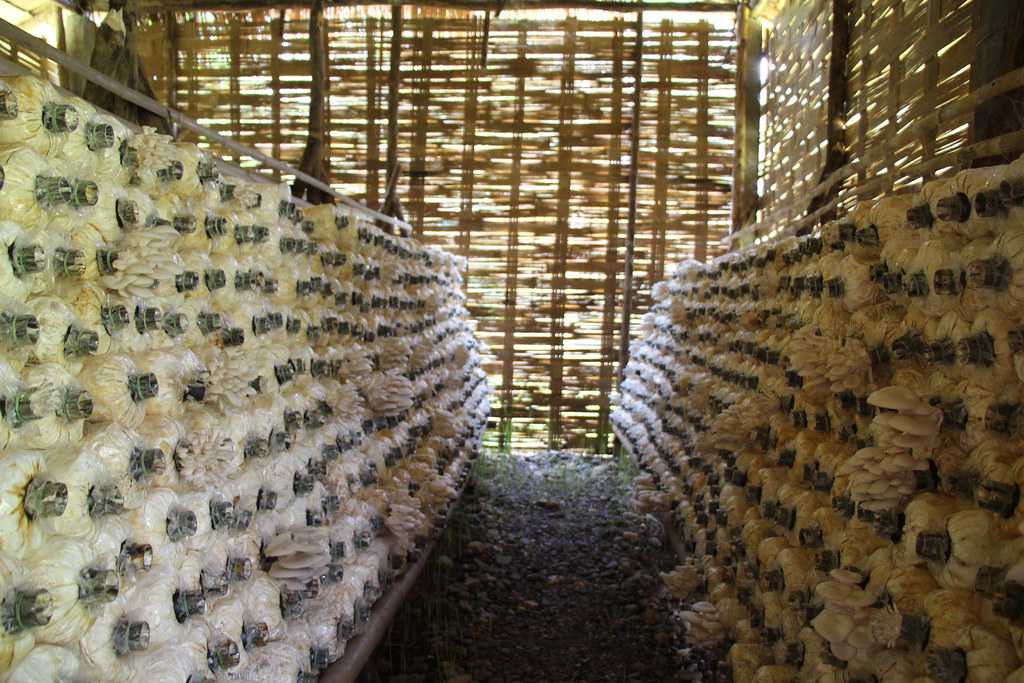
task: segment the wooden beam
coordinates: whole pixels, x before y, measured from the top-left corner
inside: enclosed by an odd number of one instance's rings
[[[709,195],[706,184],[702,184],[698,189],[696,207],[699,217],[694,227],[694,259],[702,263],[706,262],[708,257]],[[707,130],[710,118],[709,93],[710,84],[707,76],[701,75],[697,82],[697,124],[699,130]],[[709,153],[708,136],[700,133],[697,137],[695,152],[697,178],[709,178]],[[707,65],[709,61],[711,24],[702,21],[698,26],[697,41],[697,57],[700,64]],[[662,265],[658,279],[662,279],[664,269]]]
[[[827,106],[826,151],[825,164],[819,176],[819,182],[827,178],[846,164],[848,156],[846,147],[845,128],[845,116],[848,90],[847,75],[847,65],[850,43],[850,0],[832,0],[832,38],[830,54]],[[819,208],[832,202],[839,192],[839,185],[834,185],[824,192],[812,197],[807,210],[807,215],[815,213]],[[828,211],[820,217],[823,222],[834,218],[834,211]]]
[[[366,131],[367,149],[366,202],[372,206],[379,205],[380,160],[378,115],[377,50],[376,40],[377,22],[376,17],[368,17],[366,27],[366,72],[367,86]]]
[[[1024,66],[1024,3],[1001,0],[976,0],[974,8],[972,33],[976,40],[975,59],[971,66],[971,91]],[[1021,112],[1024,108],[1024,90],[1018,89],[1003,94],[979,105],[975,110],[970,137],[971,142],[979,142],[1022,129]],[[1006,163],[1013,159],[998,155],[974,160],[975,167]]]
[[[398,170],[398,114],[401,79],[400,74],[403,23],[403,8],[401,4],[392,6],[391,17],[391,34],[389,69],[388,93],[387,159],[386,166],[388,174],[387,179],[387,186],[391,186],[393,181],[392,174]]]
[[[322,145],[325,141],[326,130],[325,111],[325,88],[328,84],[327,63],[328,46],[324,14],[325,10],[324,0],[313,0],[310,14],[309,33],[311,79],[309,123],[311,138],[315,139]]]
[[[68,52],[67,38],[64,24],[63,11],[63,7],[57,6],[55,14],[55,18],[57,33],[57,48],[64,52]],[[58,82],[61,87],[70,88],[68,74],[65,67],[58,65]]]
[[[577,20],[570,16],[564,22],[561,82],[559,95],[557,168],[558,172],[557,201],[554,242],[554,257],[551,268],[550,301],[551,310],[549,330],[550,386],[548,429],[548,446],[552,449],[564,448],[562,414],[564,383],[564,350],[567,277],[566,273],[571,227],[571,215],[574,105],[577,38]]]
[[[606,264],[602,313],[601,357],[599,376],[600,401],[599,408],[597,453],[604,454],[608,449],[608,434],[611,430],[610,421],[611,406],[610,401],[615,373],[615,328],[618,262],[619,256],[619,234],[622,168],[622,134],[624,59],[623,35],[625,31],[625,23],[620,17],[616,22],[614,38],[612,43],[611,120],[615,131],[610,137],[608,149],[608,220],[605,238],[605,258]]]
[[[273,43],[270,61],[271,83],[272,92],[271,109],[273,128],[271,133],[273,156],[278,159],[281,157],[282,136],[281,130],[282,126],[281,113],[281,81],[279,72],[280,56],[280,47],[283,43],[284,37],[284,12],[279,10],[275,14],[271,22],[271,32]],[[280,171],[275,174],[280,180]]]
[[[673,81],[671,68],[673,63],[673,35],[672,22],[666,19],[660,23],[660,37],[658,47],[657,76],[657,107],[655,141],[656,150],[654,163],[653,194],[654,205],[650,236],[650,264],[647,270],[647,280],[652,285],[662,279],[666,254],[666,239],[669,216],[668,198],[669,194],[669,171],[670,153],[673,137],[679,133],[672,130]],[[698,135],[698,140],[705,139],[703,135]]]
[[[469,34],[469,43],[466,56],[466,67],[469,74],[469,79],[464,95],[463,140],[461,166],[460,227],[459,241],[460,255],[469,260],[474,218],[476,151],[476,135],[478,112],[478,87],[481,74],[480,61],[486,38],[475,31]],[[464,275],[464,286],[468,288],[470,272]],[[478,25],[474,19],[473,26]],[[481,39],[477,42],[478,34]]]
[[[623,307],[621,329],[621,346],[619,370],[620,379],[624,377],[624,370],[629,358],[631,319],[633,300],[633,273],[637,208],[637,185],[640,147],[641,97],[643,57],[643,12],[639,11],[636,16],[633,73],[633,88],[632,119],[630,129],[630,163],[627,212],[627,230],[625,246],[623,285]]]
[[[486,10],[483,23],[483,33],[481,50],[480,63],[481,68],[485,73],[487,68],[488,48],[490,30],[491,14],[490,10]]]
[[[124,12],[123,17],[123,32],[115,22],[105,20],[96,31],[90,57],[90,66],[125,88],[155,98],[150,82],[144,71],[136,46],[135,17],[131,12]],[[152,126],[163,134],[171,130],[166,116],[157,115],[118,93],[98,86],[91,79],[83,87],[82,96],[85,100],[125,120],[145,126]],[[70,70],[70,65],[37,49],[31,41],[9,38],[38,55],[47,57]],[[48,79],[48,64],[45,59],[40,59],[40,66],[43,70],[43,78]],[[48,49],[64,57],[64,53],[47,45]],[[10,33],[16,35],[22,31],[8,24],[13,29]]]
[[[512,416],[514,394],[515,344],[518,304],[520,199],[526,88],[525,70],[520,70],[516,76],[515,106],[512,133],[511,167],[509,181],[509,213],[505,278],[505,291],[503,325],[502,391],[499,445],[503,450],[512,448],[509,439],[513,431]],[[519,63],[526,63],[527,29],[520,25],[517,46],[517,58]]]
[[[413,225],[414,236],[419,237],[423,233],[426,210],[426,193],[425,188],[428,170],[427,146],[430,123],[429,112],[431,104],[431,80],[428,76],[432,69],[433,35],[434,19],[427,18],[422,22],[419,35],[415,43],[418,47],[418,58],[415,68],[417,86],[412,97],[414,108],[414,116],[410,159],[408,194],[410,209],[410,221]]]
[[[177,95],[178,65],[177,61],[178,55],[178,29],[176,17],[173,12],[168,12],[165,16],[167,36],[167,46],[166,99],[168,106],[174,109],[178,108]],[[177,127],[172,123],[172,137],[177,138]]]
[[[229,57],[231,65],[229,83],[230,113],[231,129],[234,135],[237,135],[241,127],[240,96],[240,61],[242,57],[240,48],[241,42],[241,31],[239,22],[231,22],[229,29]],[[240,158],[237,154],[233,157],[234,164],[239,165]]]
[[[395,217],[403,221],[405,220],[404,211],[397,193],[398,182],[401,172],[401,167],[400,163],[396,161],[394,167],[388,171],[388,183],[381,209],[386,214]],[[393,227],[386,223],[378,221],[378,226],[388,234],[395,234]]]
[[[325,9],[324,0],[314,0],[309,18],[310,73],[311,71],[308,139],[299,169],[330,185],[330,173],[327,159],[329,152],[327,141],[327,126],[324,89],[329,86],[327,71],[327,57],[328,45],[324,15]],[[297,197],[301,197],[314,204],[333,202],[331,196],[318,188],[309,185],[301,179],[296,179],[291,192]]]
[[[165,16],[167,39],[166,51],[167,60],[166,83],[166,96],[168,105],[173,108],[177,108],[177,93],[178,65],[177,61],[178,49],[178,27],[175,14],[168,12]]]
[[[939,57],[937,53],[932,53],[925,58],[923,76],[924,82],[922,98],[925,111],[934,111],[936,105],[937,89],[940,71]],[[926,35],[934,35],[938,32],[942,16],[942,0],[927,0],[927,22]],[[921,142],[923,160],[928,160],[934,157],[936,144],[935,135],[930,134],[922,137]],[[923,178],[924,183],[932,180],[932,176],[928,175]]]
[[[736,231],[746,224],[758,208],[757,186],[760,132],[760,64],[763,57],[762,34],[762,25],[752,14],[749,8],[742,6],[739,11],[738,29],[736,104],[736,125],[734,142],[735,154],[733,182],[733,197],[732,230]]]
[[[733,13],[736,9],[736,2],[669,0],[662,2],[654,1],[604,0],[419,0],[415,5],[478,11],[557,9],[597,9],[605,11],[630,13],[640,11],[697,12],[718,12]],[[156,0],[144,0],[134,9],[140,15],[160,13],[170,11],[210,11],[243,12],[273,8],[285,9],[305,6],[309,3],[284,0],[170,0],[163,2]],[[352,7],[385,6],[389,3],[378,0],[328,0],[327,5],[334,7]]]

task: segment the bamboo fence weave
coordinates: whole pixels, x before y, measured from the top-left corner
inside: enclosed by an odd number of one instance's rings
[[[973,0],[859,0],[852,4],[850,58],[848,64],[850,94],[847,104],[847,143],[852,158],[864,158],[873,151],[884,150],[880,160],[868,165],[841,193],[847,207],[857,199],[871,199],[901,188],[919,184],[921,177],[891,178],[882,186],[861,193],[856,187],[882,174],[897,176],[900,168],[913,165],[953,151],[968,143],[970,112],[911,143],[897,147],[888,144],[889,140],[907,127],[945,103],[968,96],[970,92],[970,65],[976,53],[972,25]]]
[[[943,105],[970,96],[970,66],[976,49],[972,18],[976,0],[850,0],[850,41],[846,72],[848,88],[844,121],[847,162],[868,161],[839,188],[839,209],[848,211],[856,202],[914,186],[934,175],[957,170],[955,152],[969,143],[972,110],[906,143],[892,145],[892,140]],[[757,234],[766,235],[778,232],[806,215],[811,197],[807,191],[818,183],[825,163],[826,93],[831,29],[830,2],[823,0],[795,0],[775,20],[769,36],[768,103],[764,120],[766,145],[760,168],[764,182]]]
[[[401,196],[409,220],[427,241],[443,244],[469,258],[466,293],[481,337],[497,356],[489,370],[502,404],[494,406],[493,444],[525,450],[555,448],[606,451],[611,441],[608,404],[617,367],[629,149],[634,31],[631,20],[594,13],[505,12],[491,22],[485,47],[483,14],[406,8],[401,56],[399,159],[405,171]],[[703,15],[713,22],[653,20],[645,25],[635,274],[638,312],[647,309],[650,285],[682,258],[713,258],[730,224],[735,45],[731,16]],[[161,95],[173,86],[178,106],[210,128],[295,164],[305,145],[309,83],[306,12],[291,10],[231,14],[231,22],[213,13],[179,14],[170,49],[166,16],[144,27],[145,62]],[[331,83],[329,105],[332,183],[338,190],[376,205],[383,196],[390,30],[385,10],[328,9]]]
[[[763,179],[762,206],[769,212],[774,208],[804,197],[806,190],[818,182],[825,158],[828,77],[832,31],[832,0],[803,0],[789,4],[777,19],[766,46],[769,68],[766,81],[767,97],[762,135],[763,149],[759,178]]]

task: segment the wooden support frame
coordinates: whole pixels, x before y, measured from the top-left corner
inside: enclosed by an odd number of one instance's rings
[[[619,363],[619,377],[624,380],[624,371],[629,358],[631,319],[633,300],[633,273],[637,211],[637,191],[640,145],[640,134],[643,70],[643,12],[639,11],[636,16],[633,73],[633,87],[632,118],[630,130],[631,137],[629,182],[627,212],[627,230],[625,244],[623,279],[623,307],[621,327],[621,347]]]
[[[604,11],[630,13],[638,11],[703,12],[735,12],[736,3],[710,0],[686,0],[659,2],[651,2],[623,0],[419,0],[416,4],[420,6],[480,11],[568,9],[598,9]],[[144,0],[134,9],[139,15],[156,14],[169,11],[228,11],[239,12],[275,8],[283,9],[301,6],[306,3],[284,0]],[[381,0],[329,0],[327,5],[343,7],[379,6],[390,4]]]
[[[625,24],[620,18],[616,23],[616,35],[613,43],[611,119],[615,124],[609,145],[608,186],[609,190],[608,221],[606,234],[605,271],[600,369],[599,382],[601,400],[599,408],[597,453],[603,454],[607,452],[611,408],[610,399],[615,371],[615,331],[617,283],[620,238],[619,233],[622,171],[622,135],[624,59],[623,38]]]
[[[737,62],[735,150],[734,161],[732,231],[739,230],[755,213],[758,207],[757,181],[758,175],[761,107],[760,102],[761,79],[760,74],[760,64],[763,57],[763,27],[745,4],[738,11],[738,35]]]
[[[281,120],[281,81],[279,73],[280,54],[280,46],[283,42],[284,34],[284,11],[277,11],[271,23],[271,32],[273,43],[270,60],[271,68],[271,84],[273,96],[271,104],[271,114],[273,122],[272,140],[273,158],[280,158],[282,145]],[[277,172],[277,176],[279,179],[281,173]]]
[[[325,98],[325,89],[329,88],[328,69],[328,45],[325,21],[325,7],[324,0],[314,0],[310,13],[309,24],[310,58],[310,71],[311,75],[308,140],[300,165],[302,171],[330,185],[328,128]],[[332,198],[321,190],[310,186],[301,179],[296,179],[292,189],[293,195],[315,204],[332,202]]]
[[[698,190],[698,196],[695,208],[699,217],[695,222],[694,231],[694,259],[702,263],[706,262],[708,257],[708,235],[709,231],[708,210],[710,205],[707,183],[702,183]],[[697,124],[699,130],[707,130],[710,123],[709,81],[706,75],[701,75],[698,80],[697,93]],[[698,137],[696,149],[697,178],[707,178],[709,174],[709,147],[706,134]],[[698,26],[698,39],[697,53],[699,61],[707,64],[710,47],[711,25],[702,21]],[[658,279],[663,277],[663,267]]]
[[[823,181],[847,163],[848,158],[845,133],[845,123],[848,87],[847,78],[847,66],[850,44],[850,0],[832,0],[832,39],[830,51],[828,85],[825,163],[818,180]],[[807,216],[814,214],[823,206],[830,204],[838,195],[840,185],[836,184],[811,198],[806,212]],[[835,217],[835,210],[829,210],[819,217],[823,222]]]
[[[232,22],[229,29],[229,43],[231,66],[229,86],[230,106],[230,116],[232,128],[236,130],[240,127],[241,116],[239,103],[240,93],[239,83],[240,79],[240,47],[241,41],[239,24]],[[233,162],[237,165],[241,158],[236,154],[233,158]]]
[[[377,50],[376,38],[377,26],[377,18],[371,17],[367,19],[366,30],[366,47],[367,63],[366,67],[367,83],[367,110],[366,123],[367,157],[366,200],[369,205],[379,205],[380,177],[380,142],[379,138],[378,115]]]
[[[975,59],[971,66],[971,91],[1024,66],[1024,3],[1001,0],[976,0],[972,20],[975,39]],[[971,130],[970,140],[976,143],[1020,130],[1024,121],[1020,113],[1024,110],[1024,89],[1018,89],[1003,94],[979,105],[975,110]],[[1006,156],[998,155],[975,159],[973,166],[983,166],[1005,163],[1012,159]]]
[[[519,233],[521,180],[523,148],[523,135],[525,127],[525,107],[526,85],[525,73],[521,71],[516,75],[515,110],[513,124],[509,207],[508,244],[505,281],[506,285],[503,316],[503,341],[504,357],[502,361],[502,410],[499,437],[499,445],[501,449],[512,448],[507,438],[512,432],[512,402],[515,386],[515,362],[516,358],[515,337],[517,322],[519,263]],[[518,33],[517,58],[519,63],[525,63],[527,56],[527,30],[521,26]]]
[[[655,140],[656,149],[654,164],[655,171],[654,184],[654,207],[650,241],[650,263],[647,273],[649,282],[653,283],[662,280],[665,265],[667,225],[670,219],[668,202],[669,190],[669,163],[673,134],[672,126],[673,82],[672,72],[673,58],[673,31],[672,22],[666,19],[660,23],[660,34],[657,57],[657,110]]]
[[[469,80],[464,95],[464,111],[461,172],[460,231],[458,244],[460,255],[469,260],[474,224],[477,219],[474,209],[475,197],[476,135],[478,112],[478,92],[480,78],[483,72],[481,65],[481,55],[485,47],[486,36],[482,33],[473,31],[466,52],[466,68]],[[464,286],[468,288],[469,273],[464,274]]]
[[[563,61],[559,99],[557,215],[555,229],[554,252],[550,290],[550,393],[548,432],[549,449],[564,448],[562,437],[563,426],[561,416],[563,405],[564,378],[565,322],[567,278],[566,271],[571,228],[571,200],[573,177],[573,148],[575,79],[577,40],[577,20],[571,17],[564,20]]]
[[[168,13],[165,17],[167,36],[167,62],[166,85],[166,95],[168,106],[175,109],[178,105],[177,96],[178,64],[177,56],[178,52],[178,25],[173,13]]]
[[[398,168],[398,112],[401,82],[401,55],[403,24],[403,6],[399,4],[392,7],[391,18],[391,32],[388,87],[386,169],[388,174],[387,183],[389,187],[394,183],[394,175]]]
[[[425,186],[429,167],[427,149],[432,80],[429,76],[432,69],[433,35],[433,19],[425,19],[418,42],[420,48],[416,67],[417,79],[417,86],[412,99],[415,111],[414,128],[412,132],[411,159],[408,174],[408,196],[410,208],[410,221],[413,225],[414,235],[418,238],[422,235],[424,228],[427,195]]]

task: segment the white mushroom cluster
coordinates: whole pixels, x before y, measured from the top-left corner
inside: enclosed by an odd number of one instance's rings
[[[460,289],[463,260],[380,229],[356,211],[330,205],[299,207],[286,187],[222,175],[217,161],[196,147],[147,130],[137,134],[84,102],[32,77],[0,81],[0,241],[0,567],[0,681],[313,681],[362,628],[387,585],[442,527],[487,423],[490,391]]]
[[[1024,680],[1024,512],[1019,499],[1024,480],[1024,305],[1024,160],[1013,164],[969,171],[927,183],[916,193],[888,197],[857,207],[846,216],[798,237],[783,237],[723,256],[711,264],[683,263],[670,279],[656,286],[620,386],[613,422],[617,435],[643,469],[634,487],[645,510],[670,510],[673,526],[690,555],[675,571],[662,575],[689,633],[688,665],[693,673],[739,681],[929,681],[940,683]]]

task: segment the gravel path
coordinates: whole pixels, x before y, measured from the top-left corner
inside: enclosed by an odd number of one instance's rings
[[[678,680],[671,608],[656,572],[671,569],[676,561],[657,520],[630,511],[627,478],[611,460],[556,453],[526,457],[482,456],[468,490],[411,598],[403,608],[361,680],[367,683],[411,683],[664,682]]]

